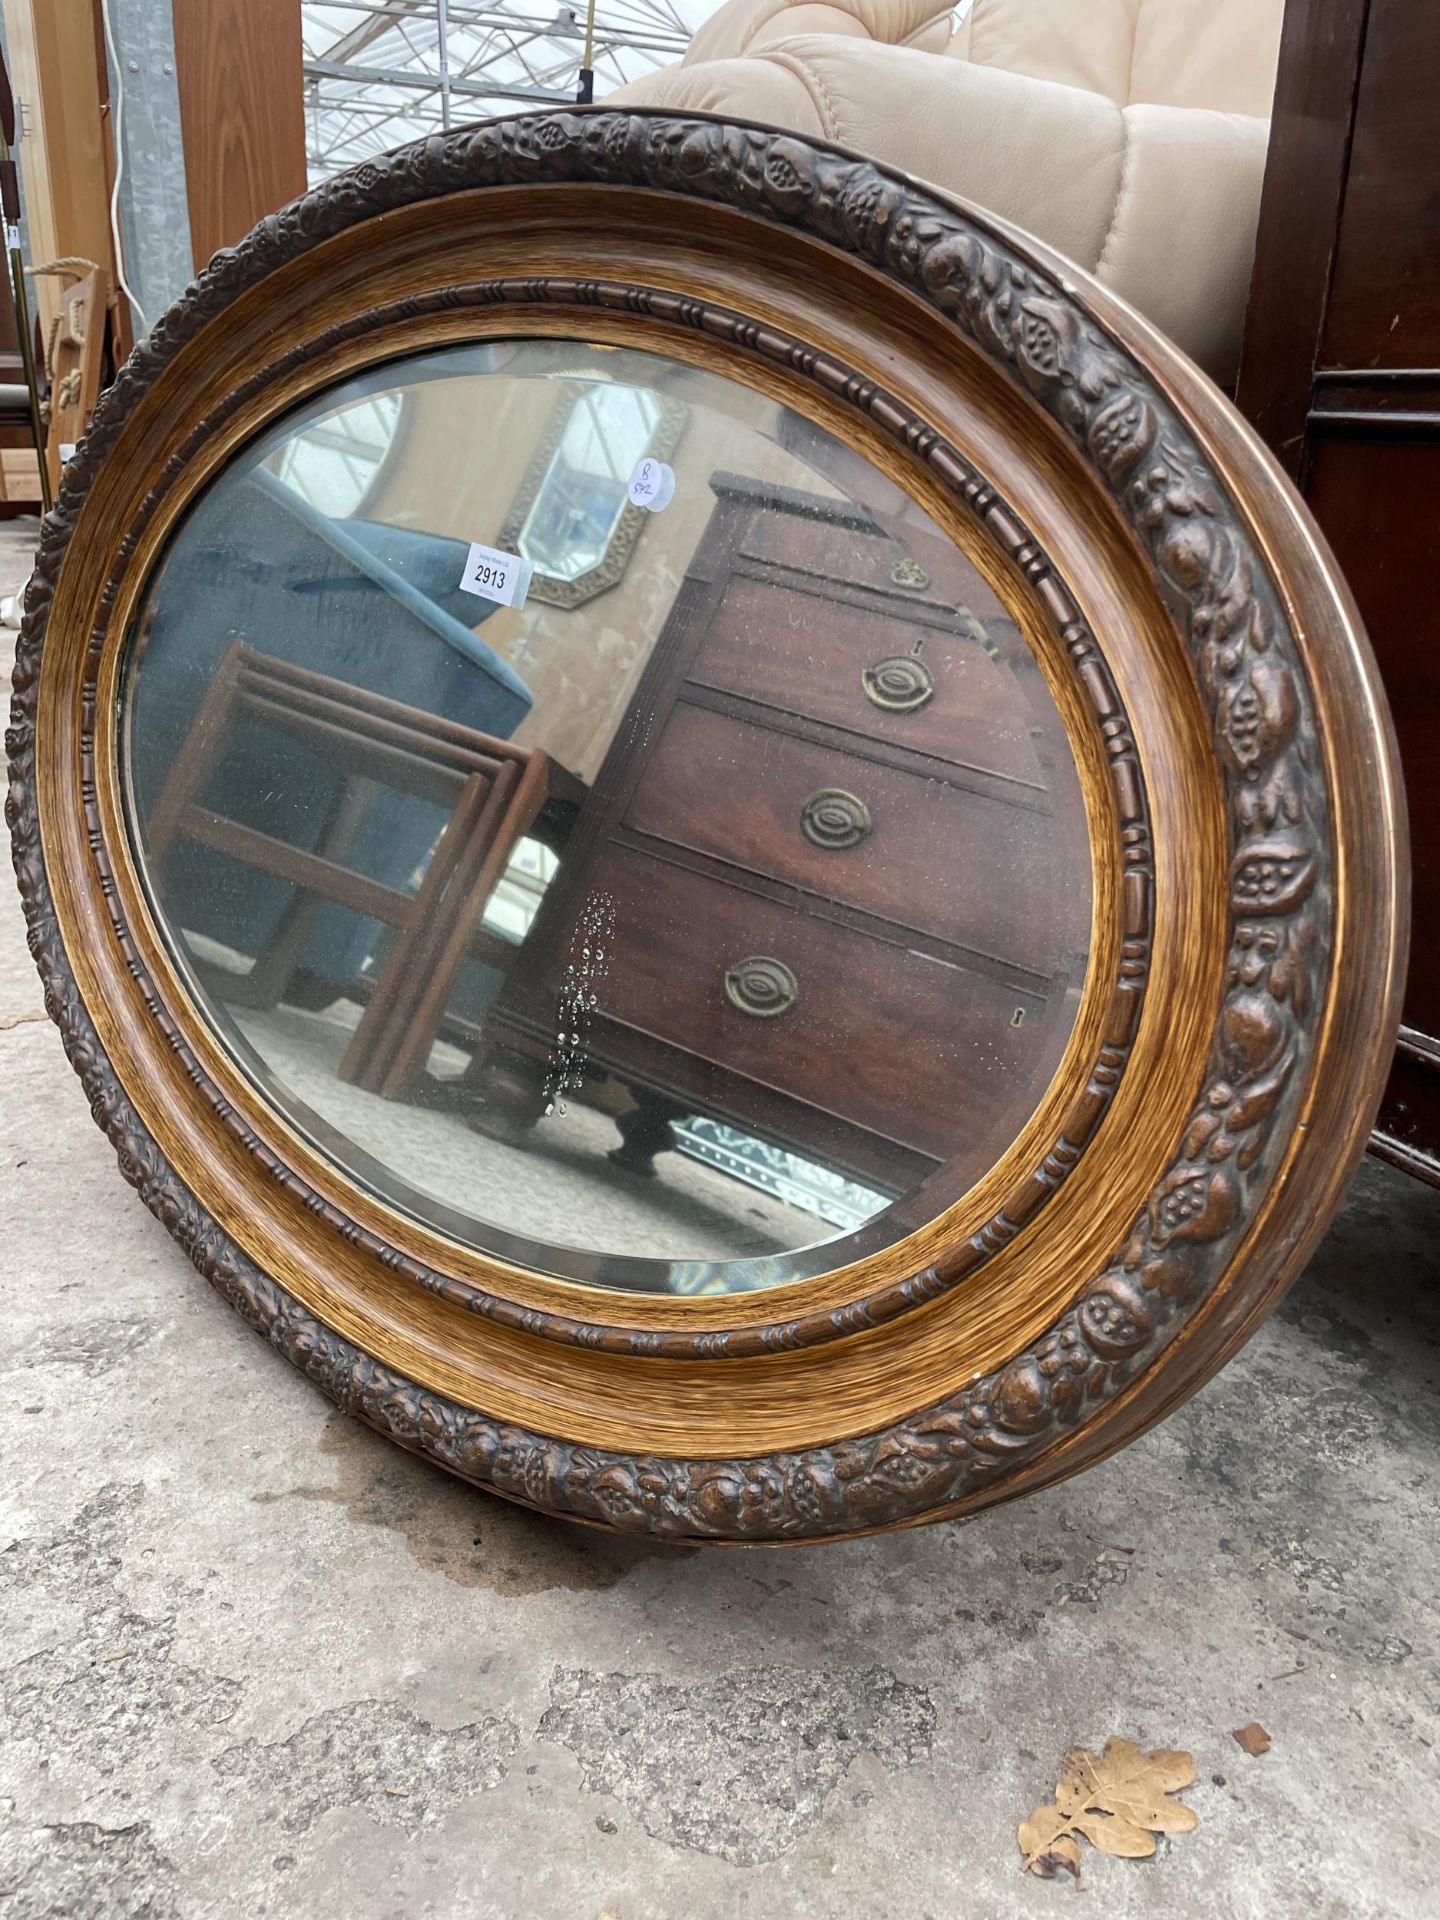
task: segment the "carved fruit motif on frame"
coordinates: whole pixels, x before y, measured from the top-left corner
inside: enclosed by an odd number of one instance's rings
[[[1266,1146],[1302,1087],[1329,958],[1332,911],[1325,796],[1306,685],[1271,585],[1237,516],[1159,389],[1053,280],[969,216],[871,164],[788,137],[707,121],[600,111],[506,120],[421,143],[340,177],[273,216],[235,250],[220,255],[140,349],[110,391],[44,529],[17,657],[7,807],[20,886],[49,1010],[126,1177],[226,1298],[333,1399],[397,1440],[510,1497],[617,1526],[675,1537],[795,1538],[838,1534],[939,1512],[1049,1448],[1149,1367],[1210,1290],[1267,1181]],[[79,997],[59,938],[40,846],[35,797],[35,705],[42,638],[61,560],[90,476],[136,400],[182,343],[264,273],[366,216],[452,190],[549,178],[686,190],[794,226],[853,252],[921,295],[1035,396],[1093,465],[1147,552],[1204,694],[1224,772],[1231,856],[1230,954],[1209,1067],[1178,1152],[1117,1256],[1031,1350],[942,1403],[854,1441],[752,1459],[690,1461],[592,1450],[493,1421],[398,1376],[323,1326],[245,1257],[175,1176],[123,1093]],[[1143,864],[1149,849],[1128,844],[1125,858]]]

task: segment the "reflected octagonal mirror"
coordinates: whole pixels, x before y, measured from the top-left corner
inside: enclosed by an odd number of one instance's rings
[[[517,118],[430,141],[326,184],[215,261],[116,381],[47,521],[18,661],[10,807],[18,867],[51,1009],[126,1175],[235,1308],[344,1407],[476,1483],[558,1514],[678,1538],[806,1540],[962,1513],[1068,1474],[1143,1430],[1218,1367],[1290,1281],[1338,1202],[1369,1125],[1393,1039],[1405,920],[1393,748],[1368,649],[1318,534],[1231,407],[1181,355],[1076,270],[976,213],[857,157],[758,128],[602,110]]]

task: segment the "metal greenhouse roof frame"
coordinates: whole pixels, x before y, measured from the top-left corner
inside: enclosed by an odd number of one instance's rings
[[[409,139],[532,102],[557,103],[580,98],[582,67],[593,70],[596,97],[682,55],[694,29],[714,10],[719,0],[596,0],[589,62],[584,0],[547,10],[543,0],[306,0],[302,10],[308,159],[312,183]]]

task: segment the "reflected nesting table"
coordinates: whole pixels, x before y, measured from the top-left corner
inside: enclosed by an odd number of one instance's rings
[[[303,669],[237,641],[227,648],[148,821],[150,851],[157,882],[173,842],[185,838],[291,883],[296,896],[248,976],[224,978],[229,1000],[263,1007],[281,998],[305,951],[317,903],[326,899],[395,929],[396,935],[339,1069],[341,1079],[398,1098],[419,1079],[464,960],[477,954],[508,958],[505,943],[477,928],[485,902],[516,846],[549,802],[577,803],[583,786],[545,752],[502,740],[327,675]],[[198,798],[239,723],[248,718],[294,736],[335,763],[344,781],[315,850],[295,846],[202,804]],[[450,807],[449,818],[414,892],[390,886],[344,865],[376,783]]]

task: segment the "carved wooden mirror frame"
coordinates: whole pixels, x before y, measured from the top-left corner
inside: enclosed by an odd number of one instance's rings
[[[214,260],[109,391],[45,527],[18,654],[7,813],[46,1002],[126,1177],[227,1300],[335,1401],[401,1443],[510,1498],[591,1522],[682,1539],[802,1540],[961,1514],[1048,1483],[1107,1454],[1169,1411],[1233,1353],[1303,1265],[1361,1154],[1393,1041],[1404,946],[1404,857],[1394,748],[1372,661],[1351,602],[1299,501],[1218,391],[1140,318],[1041,246],[891,171],[808,140],[709,119],[593,110],[518,117],[428,140],[329,181]],[[1040,1107],[991,1172],[937,1221],[875,1257],[766,1293],[676,1300],[583,1289],[473,1253],[385,1207],[299,1137],[238,1068],[193,1006],[148,907],[127,834],[117,774],[117,685],[127,618],[170,527],[232,450],[301,398],[400,350],[520,333],[648,347],[743,380],[827,428],[904,486],[1016,603],[1071,737],[1089,812],[1095,900],[1090,971],[1070,1045]]]

